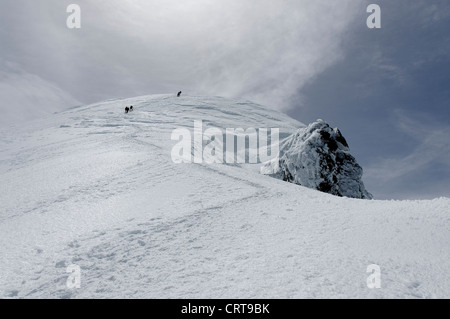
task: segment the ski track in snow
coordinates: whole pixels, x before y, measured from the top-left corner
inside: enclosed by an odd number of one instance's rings
[[[173,97],[166,94],[128,99],[118,99],[69,110],[29,124],[15,133],[0,131],[0,297],[6,298],[450,298],[449,262],[449,198],[442,198],[430,201],[367,201],[335,197],[257,174],[261,165],[225,165],[173,164],[170,158],[172,130],[179,127],[193,128],[194,120],[204,120],[204,125],[222,128],[280,127],[280,136],[287,136],[304,125],[277,112],[249,102],[212,97]],[[366,267],[377,263],[381,268],[382,289],[367,289]],[[81,266],[81,289],[68,290],[66,267],[72,264]],[[128,115],[123,114],[123,107],[133,105],[136,110]]]

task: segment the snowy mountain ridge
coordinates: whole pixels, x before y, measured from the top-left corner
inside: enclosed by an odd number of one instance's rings
[[[281,140],[287,138],[305,125],[269,108],[246,101],[211,97],[155,95],[124,99],[117,99],[75,108],[35,121],[13,131],[0,129],[0,298],[356,298],[433,298],[450,296],[450,280],[445,270],[450,266],[449,210],[450,198],[441,198],[429,201],[365,201],[334,196],[265,176],[259,173],[261,164],[174,164],[170,157],[175,142],[170,139],[173,130],[179,128],[193,129],[194,120],[202,120],[206,127],[256,127],[279,128]],[[368,289],[367,284],[367,267],[373,263],[381,267],[382,289]],[[81,288],[69,290],[67,268],[76,264],[81,270]],[[134,105],[135,112],[124,115],[123,107]]]

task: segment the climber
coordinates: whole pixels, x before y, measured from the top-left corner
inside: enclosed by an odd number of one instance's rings
[[[180,91],[179,93],[178,91],[177,97],[180,97],[182,93],[182,91]]]

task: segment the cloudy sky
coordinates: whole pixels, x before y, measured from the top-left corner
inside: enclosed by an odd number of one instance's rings
[[[182,91],[194,95],[216,95],[246,98],[278,109],[305,123],[321,118],[340,128],[348,140],[353,153],[364,168],[366,186],[378,198],[431,198],[450,195],[450,110],[450,5],[448,0],[371,0],[138,0],[38,0],[0,0],[0,91],[2,114],[0,125],[17,123],[72,106],[91,103],[111,98]],[[382,28],[377,30],[368,29],[366,7],[372,2],[382,7]],[[71,2],[81,6],[82,29],[68,30],[66,8]]]

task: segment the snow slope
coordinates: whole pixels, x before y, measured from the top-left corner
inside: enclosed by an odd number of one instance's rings
[[[185,127],[192,130],[195,120],[203,120],[206,125],[222,128],[279,127],[283,138],[305,125],[277,112],[249,102],[212,97],[175,97],[168,94],[127,99],[119,99],[72,109],[32,123],[13,132],[1,130],[0,139],[0,298],[352,298],[450,298],[449,210],[450,199],[442,198],[429,201],[368,201],[337,197],[278,180],[259,174],[260,165],[190,164],[174,164],[171,160],[171,133],[176,128]],[[381,289],[368,289],[366,269],[371,263],[381,266]],[[72,264],[81,266],[81,289],[68,289],[66,267]],[[123,107],[133,105],[137,110],[125,116]]]

